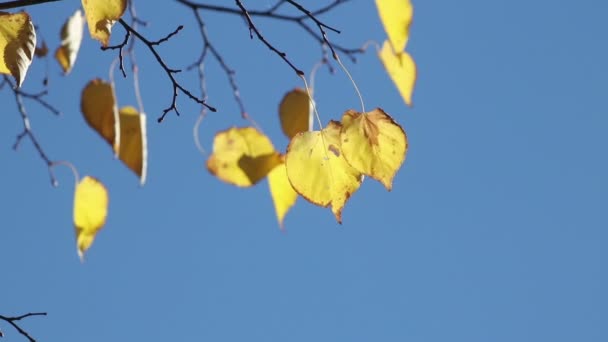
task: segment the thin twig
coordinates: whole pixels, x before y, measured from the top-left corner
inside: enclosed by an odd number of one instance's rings
[[[6,10],[20,7],[24,7],[41,4],[51,2],[55,2],[60,1],[62,0],[17,0],[15,1],[9,1],[1,3],[0,4],[0,10]]]
[[[23,315],[12,317],[11,317],[0,315],[0,320],[2,320],[8,323],[16,329],[19,333],[25,337],[31,342],[36,342],[36,341],[33,337],[29,335],[27,331],[20,327],[16,322],[31,316],[45,316],[48,314],[45,312],[39,312],[35,313],[28,313]]]

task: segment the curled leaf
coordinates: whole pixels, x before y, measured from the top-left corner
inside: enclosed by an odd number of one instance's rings
[[[350,197],[359,187],[362,181],[362,175],[348,163],[342,154],[340,144],[340,137],[341,123],[331,121],[322,131],[310,131],[297,134],[291,141],[288,147],[285,161],[288,179],[295,190],[313,204],[326,207],[331,205],[331,209],[337,221],[341,223],[341,213],[345,204]]]
[[[99,230],[101,230],[106,221],[109,200],[107,190],[103,184],[98,180],[89,176],[85,176],[78,184],[75,190],[74,201],[74,210],[73,215],[77,244],[77,249],[79,257],[83,260],[84,254],[91,246]]]
[[[88,83],[82,91],[81,100],[81,110],[87,123],[103,138],[104,138],[117,154],[120,146],[120,127],[119,114],[112,85],[100,79],[94,79]]]
[[[378,180],[390,191],[392,187],[392,180],[405,159],[407,148],[407,139],[404,131],[391,117],[382,110],[378,108],[363,114],[350,109],[344,113],[342,119],[343,128],[340,134],[342,152],[347,162],[360,172]]]
[[[397,87],[400,94],[408,106],[412,106],[412,97],[417,75],[416,66],[411,56],[406,52],[402,52],[395,54],[387,41],[385,41],[381,50],[378,55],[391,79]]]
[[[285,216],[290,209],[296,202],[298,195],[291,185],[287,176],[287,171],[284,163],[282,162],[274,167],[268,175],[268,183],[271,196],[272,197],[279,226],[283,229],[283,221]]]
[[[127,3],[127,0],[82,0],[82,5],[86,14],[89,30],[91,37],[101,42],[103,46],[107,46],[109,42],[112,27],[117,20],[121,18],[125,11]]]
[[[276,166],[281,163],[279,154],[275,150],[269,138],[253,127],[233,128],[217,133],[214,139],[213,146],[213,152],[207,161],[207,168],[214,175],[225,182],[242,187],[246,187],[254,185],[262,179]]]
[[[311,111],[310,98],[304,89],[297,88],[285,94],[279,106],[279,114],[282,131],[290,140],[292,138],[298,133],[310,130],[313,116]]]
[[[65,75],[70,72],[76,60],[83,36],[84,24],[84,18],[80,10],[76,10],[76,12],[71,16],[68,19],[64,24],[61,30],[61,44],[55,52],[55,57],[61,66]]]
[[[394,51],[398,53],[404,50],[408,40],[410,27],[413,16],[413,7],[410,0],[376,0],[376,4],[379,14],[379,15]]]
[[[19,88],[22,84],[33,58],[36,46],[36,34],[34,26],[28,14],[23,12],[13,14],[0,12],[0,73],[12,75],[15,79]]]
[[[141,114],[133,107],[127,106],[120,109],[119,113],[120,131],[121,140],[118,155],[120,160],[140,178],[140,184],[143,185],[145,183],[147,171],[147,145],[146,122],[146,118],[145,114]]]

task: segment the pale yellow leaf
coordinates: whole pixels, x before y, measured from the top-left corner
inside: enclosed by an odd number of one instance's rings
[[[296,191],[310,202],[323,207],[330,206],[337,220],[341,223],[341,213],[345,204],[350,197],[359,187],[362,181],[362,175],[349,164],[342,155],[340,144],[340,136],[341,124],[332,120],[322,131],[310,131],[297,134],[289,144],[285,160],[288,178],[291,184]]]
[[[233,128],[217,133],[214,139],[213,146],[213,152],[207,161],[207,168],[214,175],[225,182],[242,187],[246,187],[254,185],[266,176],[274,167],[280,163],[280,156],[275,150],[269,138],[253,127],[246,127],[242,128]]]
[[[415,63],[410,55],[406,52],[402,52],[394,54],[387,40],[385,41],[381,50],[379,53],[379,57],[382,62],[392,81],[393,81],[402,97],[408,106],[412,106],[412,96],[416,82],[417,72]]]
[[[396,53],[402,52],[405,48],[409,37],[409,31],[413,16],[413,7],[410,0],[376,0],[376,3],[380,18],[393,48]]]
[[[387,114],[382,110],[378,108],[364,114],[351,110],[346,111],[341,119],[343,127],[340,136],[343,155],[349,164],[360,172],[380,181],[390,192],[392,188],[392,180],[405,159],[407,148],[407,140],[404,130]]]
[[[287,175],[287,171],[284,163],[279,163],[268,175],[268,183],[271,196],[272,197],[279,226],[283,229],[283,224],[284,218],[288,211],[295,205],[298,195],[289,182]]]
[[[76,10],[76,12],[71,16],[68,19],[64,24],[61,30],[61,44],[55,52],[55,57],[61,66],[65,75],[70,72],[76,60],[83,36],[84,24],[84,18],[82,13],[80,10]]]
[[[81,100],[81,110],[87,123],[109,143],[117,154],[120,146],[120,127],[119,114],[112,85],[100,79],[96,79],[89,82],[82,91]]]
[[[83,260],[84,254],[92,244],[98,232],[105,225],[108,209],[108,201],[109,203],[108,193],[104,185],[98,180],[90,176],[86,176],[80,181],[75,190],[74,201],[74,210],[73,215],[77,244],[77,249],[79,257]]]
[[[101,42],[103,46],[107,46],[109,42],[112,27],[117,20],[121,18],[125,11],[127,3],[127,0],[82,0],[82,5],[86,14],[89,30],[91,37]]]
[[[21,86],[34,56],[36,45],[36,33],[32,22],[28,14],[23,12],[13,14],[0,12],[0,73],[12,75],[15,79],[19,88]]]
[[[279,116],[282,129],[284,134],[290,139],[298,133],[310,130],[313,116],[311,111],[310,98],[304,89],[297,88],[285,94],[279,106]]]
[[[147,169],[147,145],[146,122],[146,118],[145,114],[141,114],[133,107],[127,106],[120,109],[119,113],[121,141],[118,154],[119,158],[125,165],[139,176],[141,185],[145,184]]]

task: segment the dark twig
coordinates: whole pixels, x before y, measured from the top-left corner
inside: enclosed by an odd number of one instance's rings
[[[286,57],[286,53],[280,51],[267,41],[255,25],[249,13],[240,0],[236,0],[236,3],[241,10],[243,15],[246,19],[249,25],[250,37],[253,38],[253,34],[254,32],[258,39],[272,51],[280,57],[295,71],[298,76],[303,76],[304,72],[299,69]]]
[[[4,82],[9,84],[14,95],[18,111],[20,113],[23,124],[23,131],[17,135],[16,140],[12,148],[16,151],[25,137],[29,138],[40,157],[45,163],[47,166],[52,186],[56,186],[58,183],[52,171],[53,162],[45,152],[32,130],[29,118],[23,102],[23,97],[29,97],[42,104],[54,113],[58,111],[39,98],[46,92],[44,92],[37,94],[25,94],[16,88],[6,76]]]
[[[15,1],[9,1],[0,3],[0,10],[6,10],[21,7],[36,5],[51,2],[55,2],[60,1],[62,0],[17,0]]]
[[[179,116],[179,112],[177,106],[177,100],[178,92],[180,91],[194,101],[208,108],[210,111],[215,112],[215,108],[207,104],[204,100],[199,98],[192,94],[189,90],[185,88],[175,79],[174,74],[181,72],[179,69],[172,69],[168,67],[163,59],[157,51],[156,52],[155,46],[166,41],[179,32],[184,27],[180,26],[174,31],[165,37],[157,41],[151,41],[146,38],[122,19],[119,19],[119,23],[123,26],[124,29],[132,34],[143,43],[147,46],[161,67],[165,72],[171,81],[173,88],[173,94],[171,104],[169,107],[163,110],[163,114],[156,120],[161,123],[168,112],[174,111]],[[123,47],[127,44],[124,41]]]
[[[33,337],[29,335],[27,331],[20,327],[16,322],[31,316],[45,316],[48,314],[45,312],[40,312],[36,313],[28,313],[20,316],[10,317],[0,315],[0,320],[2,320],[6,322],[15,328],[17,331],[31,342],[36,342],[36,341]],[[2,336],[0,333],[0,337]]]
[[[126,73],[124,68],[123,57],[123,49],[127,44],[129,40],[130,36],[130,31],[127,30],[124,38],[122,42],[119,44],[112,46],[101,46],[102,51],[119,49],[119,68],[124,78],[126,78]]]

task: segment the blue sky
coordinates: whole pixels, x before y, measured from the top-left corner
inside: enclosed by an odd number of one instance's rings
[[[46,170],[29,142],[16,153],[10,149],[22,126],[11,95],[6,89],[0,93],[6,117],[0,127],[0,203],[3,230],[0,239],[0,315],[46,310],[50,316],[29,318],[22,325],[41,341],[244,341],[607,341],[608,279],[606,272],[608,233],[607,93],[608,89],[607,4],[602,1],[417,1],[408,49],[418,63],[419,75],[412,110],[405,106],[372,50],[359,58],[358,64],[346,63],[370,108],[381,107],[405,127],[411,148],[390,192],[369,179],[345,206],[342,226],[336,224],[330,212],[300,200],[285,219],[286,232],[279,231],[265,181],[249,190],[225,185],[205,171],[205,159],[194,147],[191,133],[199,108],[180,97],[181,117],[170,116],[160,125],[154,121],[171,100],[170,84],[148,52],[140,44],[138,51],[149,135],[149,180],[143,189],[125,167],[113,159],[110,149],[84,122],[79,110],[79,92],[89,79],[106,76],[114,53],[101,51],[87,35],[71,77],[62,78],[54,61],[50,61],[51,89],[49,100],[64,112],[58,119],[33,103],[27,103],[33,127],[51,158],[72,161],[81,173],[97,176],[110,188],[110,211],[107,224],[81,265],[76,254],[72,224],[73,183],[68,169],[57,169],[60,187],[50,187]],[[256,40],[249,40],[247,29],[238,18],[203,12],[211,37],[235,69],[246,109],[280,149],[288,143],[279,130],[277,106],[284,93],[302,84],[290,69]],[[152,24],[141,33],[157,39],[183,23],[186,29],[159,49],[170,65],[181,68],[198,56],[200,49],[196,26],[190,12],[170,1],[138,6],[139,15]],[[329,36],[333,42],[355,47],[368,40],[383,41],[385,36],[372,1],[352,1],[322,19],[343,31]],[[220,109],[204,122],[201,131],[202,143],[210,150],[213,133],[233,125],[244,126],[225,77],[213,62],[208,65],[209,102]],[[322,72],[317,75],[315,95],[323,121],[339,118],[344,110],[360,106],[346,75]],[[258,20],[262,32],[306,71],[319,59],[319,47],[302,32],[284,23]],[[78,5],[74,1],[31,8],[31,14],[50,46],[56,46],[61,23]],[[119,104],[136,104],[130,81],[116,77]],[[25,82],[25,90],[38,91],[45,63],[36,61]],[[190,89],[198,87],[193,73],[179,76]],[[1,322],[8,341],[24,340]],[[114,42],[122,40],[122,28],[115,27]]]

